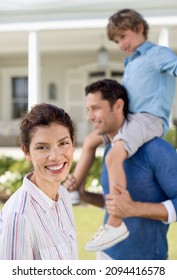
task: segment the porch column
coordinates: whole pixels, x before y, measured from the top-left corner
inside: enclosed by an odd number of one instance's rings
[[[159,40],[159,45],[166,46],[164,47],[169,47],[169,32],[167,28],[165,28],[160,31]]]
[[[41,99],[40,96],[40,58],[38,50],[38,42],[37,33],[35,32],[31,32],[29,33],[28,42],[28,110],[30,110],[33,105],[39,103]]]

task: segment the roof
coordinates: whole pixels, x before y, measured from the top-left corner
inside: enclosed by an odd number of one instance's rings
[[[40,46],[43,51],[66,51],[70,49],[77,52],[90,50],[95,51],[104,43],[107,49],[118,51],[115,45],[107,40],[105,29],[109,16],[119,9],[124,8],[134,8],[145,16],[149,23],[153,28],[152,40],[156,42],[161,29],[168,27],[171,33],[170,40],[170,46],[176,50],[176,45],[177,11],[177,0],[151,0],[147,1],[137,0],[0,0],[0,29],[1,35],[0,54],[19,52],[27,52],[28,40],[28,31],[39,31],[39,38]]]

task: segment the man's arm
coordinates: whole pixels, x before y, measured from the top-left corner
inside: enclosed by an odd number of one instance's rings
[[[130,217],[139,217],[157,220],[165,222],[169,221],[168,220],[168,213],[165,206],[161,203],[149,203],[145,202],[133,201],[128,191],[125,189],[119,186],[115,186],[115,190],[118,192],[113,194],[108,194],[106,197],[106,206],[109,214],[112,215],[116,216],[123,219],[123,218]]]

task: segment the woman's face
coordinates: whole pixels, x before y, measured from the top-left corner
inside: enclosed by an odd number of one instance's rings
[[[26,158],[32,162],[34,170],[33,173],[35,176],[38,186],[47,186],[48,184],[52,185],[57,186],[63,181],[64,181],[68,174],[72,164],[73,159],[74,145],[71,139],[68,128],[60,124],[56,123],[53,123],[49,126],[39,126],[35,128],[31,135],[31,140],[29,149],[29,153],[24,153],[26,154]]]

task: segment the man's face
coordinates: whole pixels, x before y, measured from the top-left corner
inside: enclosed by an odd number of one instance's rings
[[[99,135],[106,134],[112,138],[114,137],[118,130],[118,124],[116,111],[116,107],[114,104],[112,108],[111,109],[109,102],[106,100],[102,99],[102,96],[100,91],[98,91],[94,93],[89,93],[86,97],[86,107],[88,111],[87,115],[87,119],[92,125]]]

